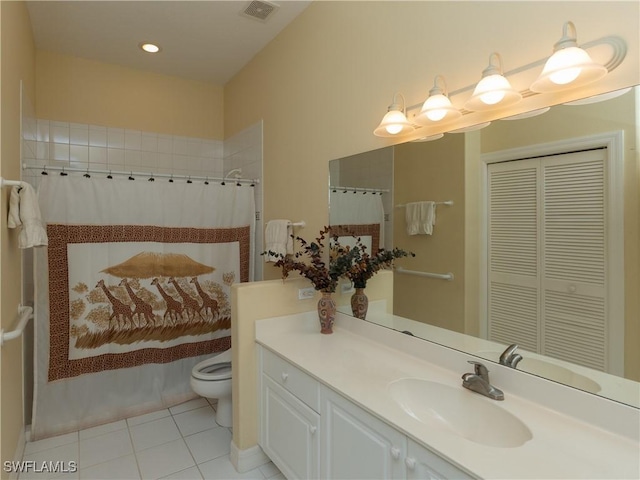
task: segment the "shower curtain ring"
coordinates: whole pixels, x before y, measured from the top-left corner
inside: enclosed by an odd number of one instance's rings
[[[107,174],[107,179],[112,179],[113,177],[112,178],[112,173],[110,169],[108,176]]]
[[[186,183],[189,184],[193,183],[190,176],[189,176]]]
[[[130,173],[130,177],[129,175],[128,179],[133,181],[134,180],[136,179],[133,177],[133,173],[131,171]]]
[[[41,171],[41,175],[48,175],[48,173],[46,169],[46,165],[44,165],[44,168],[42,172]]]
[[[155,180],[153,173],[152,171],[151,174],[151,175],[149,179],[147,180],[150,182],[154,182]]]
[[[174,182],[173,178],[173,174],[171,174],[171,176],[169,180],[168,181],[169,183],[173,183]]]
[[[204,182],[205,185],[208,185],[209,184],[208,177],[209,176],[207,176]]]
[[[65,169],[66,168],[62,167],[62,171],[60,172],[60,176],[66,176],[68,175],[65,171]]]

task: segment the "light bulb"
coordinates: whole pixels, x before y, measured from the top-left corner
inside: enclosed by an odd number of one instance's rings
[[[402,130],[402,126],[398,124],[392,124],[387,126],[386,127],[386,131],[391,134],[393,135],[397,134]]]
[[[582,70],[581,65],[586,64],[591,61],[587,53],[582,49],[575,47],[570,47],[558,51],[550,58],[546,67],[550,73],[549,78],[554,84],[564,85],[573,82],[580,74]],[[572,64],[576,66],[571,67]]]
[[[442,120],[446,116],[448,107],[451,107],[451,102],[446,96],[441,94],[437,94],[429,97],[425,102],[423,109],[426,113],[427,118],[435,122]]]

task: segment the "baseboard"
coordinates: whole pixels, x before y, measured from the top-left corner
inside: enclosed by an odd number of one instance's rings
[[[269,457],[265,454],[259,445],[256,445],[247,449],[240,450],[232,440],[231,444],[230,461],[239,473],[243,473],[256,468],[271,461]]]
[[[28,427],[24,427],[26,428],[21,429],[20,436],[16,448],[14,456],[14,460],[15,464],[22,461],[29,432],[27,432]],[[18,470],[12,470],[9,475],[9,480],[18,480]]]

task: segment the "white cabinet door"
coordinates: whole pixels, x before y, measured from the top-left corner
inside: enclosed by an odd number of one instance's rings
[[[407,478],[410,480],[435,480],[470,479],[474,478],[459,469],[432,452],[411,440],[408,441],[407,455],[405,459],[405,463],[407,468]]]
[[[319,478],[319,415],[263,373],[262,378],[261,445],[264,451],[288,479],[314,479]]]
[[[322,478],[347,480],[354,479],[394,479],[405,478],[406,473],[404,462],[406,447],[406,439],[404,435],[329,389],[323,387],[321,414],[323,425],[323,440],[321,471]]]

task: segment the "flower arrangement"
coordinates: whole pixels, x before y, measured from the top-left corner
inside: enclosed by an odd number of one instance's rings
[[[393,248],[392,250],[380,249],[375,254],[370,254],[366,251],[366,247],[361,243],[360,238],[357,238],[356,245],[350,250],[353,260],[350,266],[345,273],[345,277],[352,281],[354,288],[365,288],[368,280],[381,269],[391,267],[395,259],[409,256],[414,257],[414,253],[405,251],[398,248]]]
[[[340,245],[337,235],[332,235],[330,227],[325,226],[313,243],[309,242],[298,236],[292,237],[301,244],[301,250],[292,255],[286,256],[272,252],[263,252],[263,254],[277,255],[278,259],[273,265],[282,269],[282,277],[286,279],[291,271],[297,271],[303,276],[311,281],[315,289],[324,292],[335,292],[339,279],[345,277],[352,281],[355,288],[365,288],[367,281],[380,270],[392,266],[395,259],[415,255],[398,248],[391,250],[379,249],[375,254],[369,254],[358,236],[356,239],[356,244],[352,247]],[[325,251],[327,237],[329,241],[329,252]],[[309,262],[300,260],[306,256]]]
[[[292,237],[301,244],[301,250],[292,255],[287,256],[269,251],[262,254],[276,255],[279,259],[273,265],[282,269],[282,279],[287,278],[291,271],[297,271],[304,277],[310,280],[316,290],[329,293],[335,292],[339,279],[344,276],[352,264],[353,260],[358,254],[357,250],[340,246],[337,241],[337,237],[330,235],[330,227],[325,226],[315,241],[309,242],[298,236]],[[331,239],[329,252],[325,252],[327,236]],[[308,262],[302,261],[301,258],[307,256]]]

